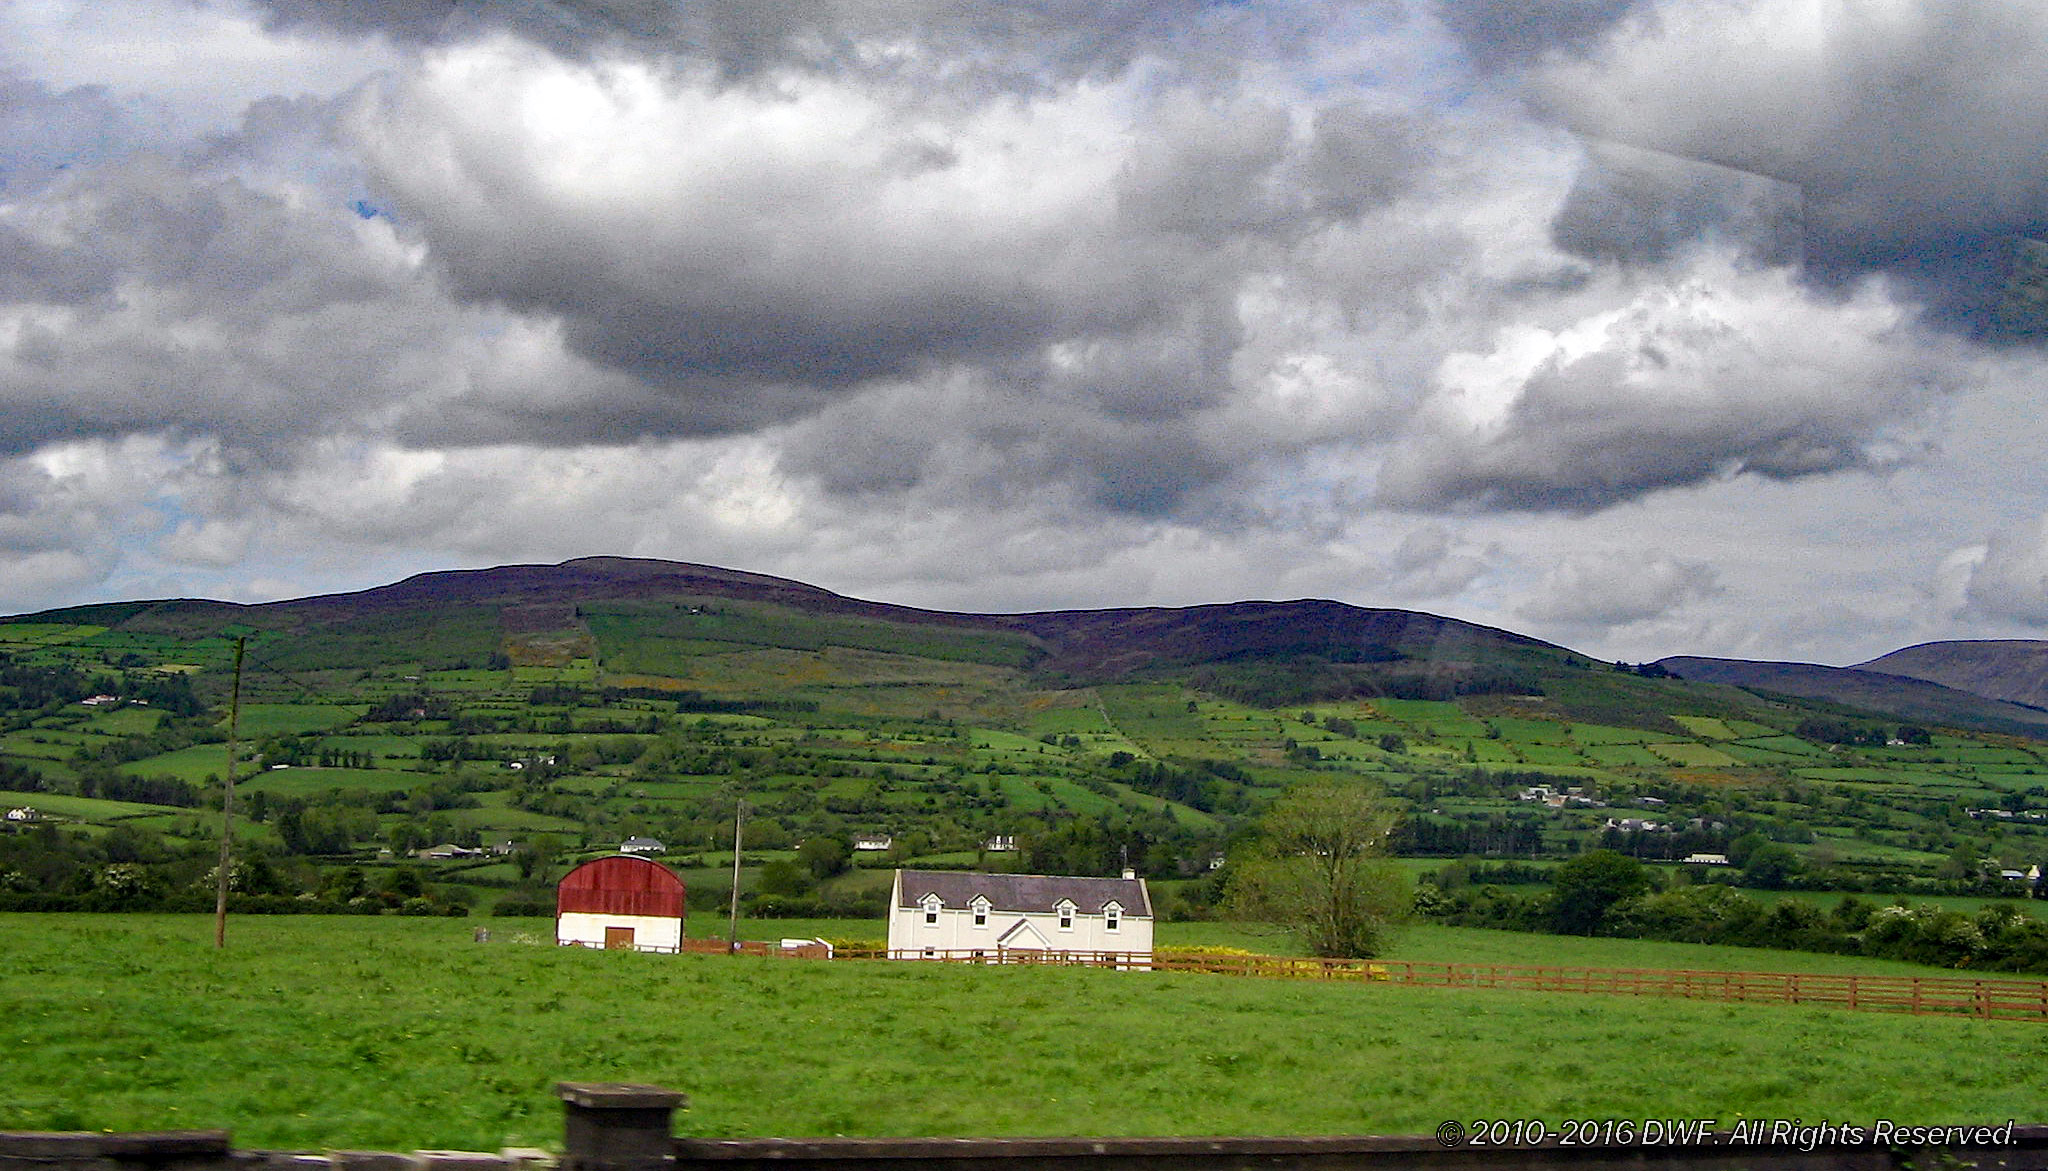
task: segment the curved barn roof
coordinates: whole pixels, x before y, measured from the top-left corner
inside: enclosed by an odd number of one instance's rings
[[[645,857],[618,855],[588,861],[570,870],[557,885],[558,913],[591,913],[682,918],[685,906],[685,887],[681,878],[662,864]]]

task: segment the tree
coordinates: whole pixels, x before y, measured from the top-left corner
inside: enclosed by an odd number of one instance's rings
[[[757,881],[757,889],[764,894],[793,897],[808,894],[816,883],[809,870],[798,863],[786,860],[773,860],[763,866]]]
[[[1764,889],[1777,889],[1785,886],[1801,869],[1801,861],[1798,855],[1790,846],[1776,842],[1765,842],[1750,850],[1743,868],[1744,877],[1748,885]]]
[[[850,866],[851,844],[845,837],[834,834],[812,834],[797,850],[797,861],[808,869],[815,879],[822,880],[843,872]]]
[[[1278,924],[1293,930],[1312,954],[1334,957],[1369,957],[1382,951],[1413,901],[1404,878],[1386,860],[1386,842],[1394,818],[1373,789],[1361,783],[1332,777],[1300,783],[1274,804],[1261,821],[1259,837],[1249,852],[1233,861],[1227,896],[1229,908],[1242,917]]]
[[[1594,850],[1580,855],[1560,866],[1553,872],[1551,915],[1553,927],[1560,933],[1590,935],[1598,932],[1611,909],[1622,901],[1647,892],[1651,886],[1650,875],[1640,862],[1611,850]]]

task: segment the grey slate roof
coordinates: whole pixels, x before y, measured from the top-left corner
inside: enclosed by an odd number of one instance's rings
[[[1118,901],[1126,915],[1147,918],[1154,916],[1144,880],[1135,879],[909,870],[900,871],[899,907],[918,907],[927,894],[937,894],[947,908],[966,908],[978,894],[987,898],[994,912],[1026,912],[1049,913],[1062,898],[1071,899],[1080,913],[1099,914],[1107,902]]]

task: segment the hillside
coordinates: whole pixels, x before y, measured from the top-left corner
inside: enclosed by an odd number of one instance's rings
[[[371,590],[258,605],[174,599],[76,608],[0,620],[0,806],[31,805],[84,836],[0,835],[0,898],[112,899],[140,866],[161,906],[191,898],[211,866],[235,639],[247,641],[237,768],[248,841],[268,862],[249,888],[375,906],[527,898],[559,862],[611,849],[628,834],[659,838],[703,898],[725,889],[735,803],[747,803],[745,880],[755,913],[818,913],[870,907],[895,863],[1111,874],[1127,861],[1160,881],[1168,913],[1201,913],[1217,896],[1214,868],[1272,801],[1302,779],[1336,774],[1378,787],[1402,813],[1392,846],[1411,857],[1489,856],[1547,863],[1602,845],[1656,861],[1782,844],[1770,875],[1840,889],[1966,894],[1985,888],[1983,860],[2023,867],[2048,858],[2048,743],[2048,715],[1904,677],[1791,666],[1715,674],[1710,660],[1665,660],[1675,670],[1607,664],[1525,636],[1434,615],[1313,600],[993,615],[930,611],[859,599],[772,576],[666,561],[597,559],[423,575]],[[436,882],[407,879],[395,860],[429,846],[507,851],[424,860]],[[798,856],[798,845],[888,839],[859,857]],[[1829,681],[1824,702],[1792,697],[1815,673]]]
[[[1935,641],[1895,651],[1857,666],[1862,669],[1916,678],[2010,703],[2048,709],[2048,641],[2032,640]]]
[[[1807,663],[1755,661],[1674,655],[1658,661],[1658,665],[1684,679],[1722,684],[1884,713],[1898,718],[1956,728],[2038,737],[2048,735],[2048,711],[2021,706],[1920,678],[1862,668],[1839,668]]]

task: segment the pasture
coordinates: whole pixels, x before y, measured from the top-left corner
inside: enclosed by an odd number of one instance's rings
[[[1902,1123],[2034,1120],[2041,1110],[2034,1071],[2048,1055],[2048,1029],[2035,1025],[1632,998],[1277,981],[1088,970],[662,956],[552,948],[516,922],[497,921],[493,943],[472,942],[475,921],[387,918],[237,918],[222,954],[205,916],[0,916],[0,1129],[137,1129],[226,1126],[245,1147],[491,1148],[559,1143],[561,1115],[548,1087],[557,1079],[655,1082],[692,1095],[678,1132],[706,1136],[750,1135],[1426,1133],[1444,1118],[1766,1118],[1895,1119]]]

